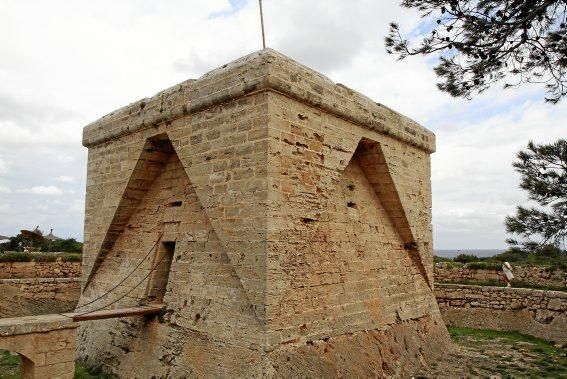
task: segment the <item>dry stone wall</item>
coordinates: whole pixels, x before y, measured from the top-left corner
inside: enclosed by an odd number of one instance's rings
[[[56,261],[54,262],[0,262],[0,279],[17,279],[40,278],[56,278],[79,277],[81,276],[81,262],[68,262]]]
[[[68,312],[74,310],[80,296],[80,278],[36,278],[34,279],[0,279],[0,318],[26,316],[53,313]]]
[[[567,292],[526,289],[448,284],[436,284],[435,292],[443,318],[448,325],[518,331],[533,336],[560,343],[567,343]]]
[[[474,281],[503,280],[503,275],[502,270],[474,269],[450,265],[443,263],[437,263],[435,266],[435,282],[456,283],[460,281]],[[567,271],[560,269],[552,269],[544,267],[534,266],[514,266],[514,271],[515,280],[534,285],[559,287],[563,287],[567,288]]]
[[[80,329],[79,357],[90,365],[99,364],[118,376],[142,377],[223,376],[379,376],[408,374],[450,349],[450,339],[439,314],[432,288],[433,278],[431,227],[430,153],[434,151],[434,136],[413,121],[305,67],[268,48],[121,109],[84,128],[83,144],[89,148],[86,207],[82,305],[102,297],[84,310],[116,301],[114,308],[147,302],[159,283],[165,283],[163,299],[167,309],[163,319],[106,320],[83,324]],[[167,267],[161,265],[161,258],[173,245],[173,253]],[[125,279],[124,283],[113,291],[116,282]]]

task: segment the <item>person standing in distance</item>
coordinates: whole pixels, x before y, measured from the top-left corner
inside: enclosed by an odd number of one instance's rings
[[[507,283],[507,286],[505,287],[511,287],[511,282],[514,278],[512,267],[508,262],[504,262],[502,266],[502,269],[504,273],[505,279]]]

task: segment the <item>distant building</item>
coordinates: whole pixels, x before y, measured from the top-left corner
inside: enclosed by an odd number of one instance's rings
[[[44,239],[52,241],[55,241],[62,240],[62,238],[58,237],[53,234],[53,229],[50,229],[50,233],[48,235],[44,236]]]

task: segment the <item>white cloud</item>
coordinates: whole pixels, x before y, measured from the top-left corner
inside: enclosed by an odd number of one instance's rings
[[[19,124],[11,120],[0,120],[0,133],[3,137],[0,141],[0,146],[3,148],[20,146],[21,147],[35,147],[40,146],[44,147],[49,146],[56,148],[68,146],[72,147],[80,145],[81,137],[81,131],[77,128],[70,128],[67,122],[63,122],[47,126],[43,125],[37,125],[29,124],[25,126]]]
[[[538,99],[510,107],[505,113],[483,118],[481,113],[474,122],[456,123],[450,127],[441,127],[437,134],[438,151],[432,156],[432,177],[434,197],[433,213],[436,241],[444,241],[443,247],[458,248],[462,246],[462,242],[478,238],[475,247],[489,248],[503,246],[505,238],[504,221],[505,216],[513,214],[516,206],[527,202],[526,193],[519,188],[519,175],[511,168],[517,152],[525,147],[529,139],[542,144],[565,136],[563,121],[567,118],[567,107],[546,105]]]
[[[13,234],[23,227],[38,223],[55,228],[63,236],[82,238],[87,150],[81,146],[82,127],[110,111],[207,71],[260,48],[260,40],[257,1],[249,0],[235,9],[228,0],[171,0],[167,2],[97,1],[32,0],[19,2],[0,0],[4,15],[0,24],[0,35],[12,37],[0,39],[0,173],[3,187],[24,191],[1,191],[0,234]],[[519,179],[511,167],[514,154],[530,140],[549,141],[562,135],[560,121],[567,119],[567,100],[554,107],[543,104],[541,90],[531,87],[517,91],[503,91],[496,87],[472,102],[453,99],[437,90],[430,62],[417,56],[400,62],[385,53],[383,41],[389,21],[398,21],[408,32],[419,20],[417,12],[406,11],[395,2],[367,0],[264,0],[264,7],[268,45],[344,84],[415,119],[438,134],[438,152],[433,155],[434,227],[436,248],[451,247],[470,248],[503,246],[505,238],[502,221],[526,196],[517,187]],[[44,211],[28,208],[36,195],[51,195]],[[56,182],[62,186],[42,185],[35,184]]]
[[[49,210],[49,206],[46,204],[35,204],[31,207],[33,209],[31,210],[42,212],[40,213],[45,213]]]
[[[71,205],[67,210],[69,212],[74,213],[78,213],[83,214],[85,209],[85,203],[83,199],[76,199],[78,200],[74,200]]]
[[[59,195],[63,194],[63,191],[59,188],[55,186],[35,186],[33,187],[19,190],[18,192],[24,193],[28,193],[36,195]]]
[[[0,175],[7,174],[8,172],[8,168],[6,163],[5,160],[0,157]]]
[[[60,175],[62,176],[57,177],[57,180],[64,183],[71,183],[75,182],[75,179],[73,177],[64,175]]]
[[[6,186],[2,185],[0,185],[0,193],[10,193],[12,192],[10,188]]]

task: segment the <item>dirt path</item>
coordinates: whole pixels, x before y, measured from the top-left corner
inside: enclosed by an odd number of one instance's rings
[[[443,378],[487,377],[494,378],[567,378],[567,349],[563,347],[557,347],[552,344],[542,340],[512,332],[505,332],[464,328],[449,328],[452,337],[457,346],[455,351],[447,356],[445,360],[435,365],[425,372],[420,373],[416,376]]]

